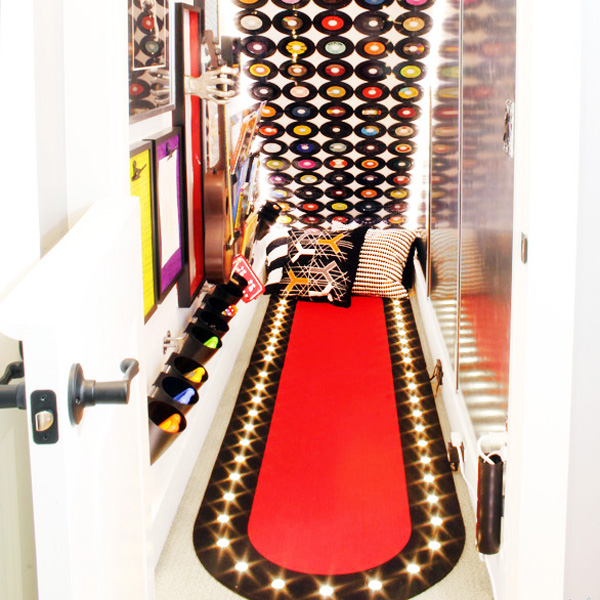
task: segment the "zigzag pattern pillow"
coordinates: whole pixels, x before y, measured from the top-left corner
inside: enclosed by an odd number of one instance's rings
[[[351,302],[351,294],[360,252],[366,229],[362,228],[351,231],[337,232],[291,229],[288,246],[288,264],[281,282],[283,296],[296,297],[319,302],[329,302],[335,306],[349,307]]]

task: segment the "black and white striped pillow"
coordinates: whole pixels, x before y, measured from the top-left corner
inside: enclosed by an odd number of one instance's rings
[[[275,294],[279,292],[281,288],[281,281],[285,273],[285,269],[288,263],[288,241],[289,237],[287,232],[284,234],[278,231],[268,243],[266,249],[266,271],[265,294]]]

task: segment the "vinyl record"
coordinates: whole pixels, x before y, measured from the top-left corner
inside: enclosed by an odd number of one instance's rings
[[[303,186],[305,187],[300,187],[295,190],[296,197],[306,201],[297,205],[299,209],[305,212],[317,212],[324,209],[324,205],[318,201],[324,194],[323,190],[315,186]]]
[[[420,36],[430,31],[432,27],[432,18],[423,12],[415,12],[402,13],[396,20],[395,25],[397,31],[406,36]]]
[[[234,20],[237,28],[243,33],[250,35],[257,35],[265,32],[271,27],[271,22],[268,16],[261,12],[254,10],[246,10],[240,12],[235,15]]]
[[[314,157],[302,157],[293,160],[292,165],[297,169],[303,171],[312,171],[319,170],[323,164],[321,160]]]
[[[279,87],[271,83],[265,82],[259,82],[250,86],[249,91],[250,95],[255,99],[259,101],[268,101],[275,100],[281,95],[281,91]]]
[[[381,102],[389,96],[390,92],[386,85],[379,83],[366,83],[359,86],[355,91],[356,96],[360,99],[367,101]]]
[[[263,59],[273,55],[276,50],[276,45],[270,38],[263,36],[249,36],[241,39],[241,48],[242,52],[251,59]]]
[[[299,220],[302,224],[313,226],[320,225],[325,222],[325,218],[322,216],[314,214],[304,214]]]
[[[352,223],[354,219],[350,214],[346,213],[340,213],[336,214],[332,214],[327,217],[327,221],[331,223],[338,222],[336,223],[348,224]]]
[[[287,214],[282,214],[275,220],[279,224],[287,225],[291,225],[297,221],[297,220],[293,215]]]
[[[406,156],[402,156],[391,159],[387,162],[387,167],[391,170],[395,172],[405,172],[411,169],[413,165],[412,159]]]
[[[311,40],[305,37],[286,37],[280,41],[277,47],[281,54],[290,58],[299,58],[304,60],[315,52],[315,45]]]
[[[459,134],[459,129],[457,126],[443,125],[438,125],[433,128],[432,132],[433,138],[457,138]]]
[[[376,213],[382,209],[382,204],[379,202],[371,200],[365,200],[358,203],[354,205],[355,210],[363,214]]]
[[[389,185],[394,186],[405,186],[411,183],[411,179],[409,175],[405,173],[396,173],[388,176],[386,180]]]
[[[291,175],[282,172],[280,173],[271,173],[267,178],[268,183],[273,186],[277,187],[286,186],[292,183],[293,179]]]
[[[367,206],[367,205],[361,209],[356,208],[362,212],[374,212],[381,209],[381,204],[373,202],[384,195],[382,191],[374,187],[370,186],[357,189],[354,193],[355,197],[366,203],[371,201],[372,203]],[[375,203],[378,206],[374,206]]]
[[[398,79],[405,81],[409,83],[419,81],[425,77],[426,73],[426,68],[422,63],[416,62],[411,63],[401,63],[394,67],[393,72]]]
[[[347,171],[333,171],[328,173],[325,177],[326,182],[333,186],[346,186],[353,182],[354,178],[352,174]]]
[[[291,60],[281,64],[280,69],[280,73],[285,77],[297,81],[301,81],[309,79],[313,77],[316,71],[314,65],[308,61],[302,60],[295,61]]]
[[[162,24],[158,24],[154,14],[151,9],[147,9],[142,11],[140,15],[136,18],[137,31],[136,33],[147,35],[154,35],[158,29],[162,29]]]
[[[355,221],[361,225],[369,226],[373,226],[381,222],[382,218],[375,214],[363,214],[356,216]]]
[[[412,103],[408,104],[395,105],[389,115],[396,120],[408,122],[413,121],[419,118],[421,114],[421,111],[419,107]]]
[[[275,139],[281,136],[285,133],[284,127],[278,123],[272,122],[267,122],[260,125],[258,128],[257,134],[261,136],[268,139]]]
[[[459,114],[459,109],[457,105],[451,104],[447,104],[445,105],[440,105],[434,108],[433,113],[434,119],[439,120],[458,120]]]
[[[457,168],[457,163],[447,158],[438,156],[433,156],[431,163],[433,169],[445,171],[446,170],[451,170]]]
[[[375,10],[386,7],[390,6],[394,0],[356,0],[356,2],[359,6],[368,10]]]
[[[311,18],[305,13],[298,12],[293,10],[286,10],[288,11],[283,11],[274,16],[272,20],[273,25],[278,31],[287,35],[301,35],[310,29],[311,25]]]
[[[432,143],[432,153],[438,155],[449,155],[453,154],[457,152],[457,144],[449,143],[437,142]]]
[[[408,101],[417,101],[422,98],[424,93],[422,88],[418,85],[414,83],[409,84],[401,84],[395,87],[391,91],[392,97],[401,102]]]
[[[131,111],[140,110],[138,111],[143,111],[152,109],[156,107],[154,103],[150,101],[142,99],[130,99],[129,107]]]
[[[352,134],[352,126],[347,123],[343,121],[329,121],[320,126],[320,130],[321,134],[327,137],[332,138],[344,138]]]
[[[391,227],[401,227],[406,223],[407,219],[404,215],[393,214],[395,215],[389,215],[384,217],[384,221]]]
[[[262,152],[270,156],[278,156],[288,151],[288,145],[279,140],[266,140],[261,147],[261,152]]]
[[[289,135],[298,139],[304,139],[311,138],[315,136],[319,133],[319,127],[309,122],[304,121],[302,122],[296,122],[292,123],[287,126],[286,131]]]
[[[322,147],[323,151],[331,154],[340,155],[346,155],[350,153],[353,149],[353,144],[346,139],[333,139],[327,141],[323,143]]]
[[[388,128],[389,135],[396,139],[405,140],[410,139],[416,136],[418,132],[417,127],[411,124],[405,123],[400,123],[392,126]]]
[[[281,187],[277,187],[270,190],[270,196],[277,201],[284,200],[288,200],[294,197],[294,193],[290,189]]]
[[[353,74],[353,68],[348,62],[337,59],[321,62],[317,68],[319,75],[325,80],[334,82],[346,80]]]
[[[429,55],[430,49],[429,43],[424,38],[408,38],[397,43],[395,47],[395,52],[401,57],[408,60],[419,60]]]
[[[327,119],[333,120],[340,119],[345,120],[352,116],[353,112],[352,107],[348,104],[341,102],[330,102],[322,105],[319,111],[321,115]]]
[[[270,158],[265,161],[266,168],[272,171],[282,171],[287,170],[290,166],[290,161],[286,159],[278,157],[279,158]]]
[[[322,8],[331,9],[337,9],[342,8],[348,6],[351,2],[351,0],[314,0],[314,4]]]
[[[337,199],[328,203],[326,206],[327,209],[335,213],[345,213],[353,208],[351,203],[343,200],[337,200]],[[333,187],[329,189],[334,189]]]
[[[448,40],[441,43],[440,47],[438,52],[441,57],[455,60],[458,60],[460,49],[460,42],[456,39],[451,39],[453,40]]]
[[[150,85],[145,81],[141,79],[132,79],[129,84],[129,95],[132,100],[142,100],[150,95]]]
[[[317,96],[317,89],[312,84],[305,82],[292,82],[284,86],[283,93],[285,97],[293,101],[304,101],[306,102],[311,100]]]
[[[391,71],[389,67],[384,62],[376,60],[364,61],[355,67],[355,73],[361,80],[365,81],[374,82],[381,81],[387,78],[387,77]]]
[[[303,7],[307,5],[310,0],[271,0],[275,5],[281,8],[288,9],[298,9]]]
[[[274,103],[270,102],[264,104],[261,109],[260,113],[262,121],[266,121],[278,119],[283,115],[283,111],[280,106]]]
[[[409,190],[405,188],[392,188],[394,189],[389,189],[385,191],[385,197],[393,201],[403,201],[409,197]]]
[[[357,16],[354,21],[354,26],[361,34],[368,36],[378,36],[389,31],[392,27],[393,23],[388,14],[380,11],[374,11],[372,12],[365,12]]]
[[[294,153],[305,157],[312,156],[318,153],[321,149],[321,145],[314,140],[310,139],[301,138],[296,140],[290,144],[290,150]]]
[[[260,8],[266,4],[268,0],[232,0],[233,4],[241,8],[248,9],[255,9]]]
[[[313,26],[321,33],[328,35],[342,35],[351,29],[352,25],[352,20],[345,12],[334,10],[328,10],[320,13],[313,18]]]
[[[336,36],[330,36],[321,39],[317,45],[317,49],[320,54],[325,57],[335,59],[340,59],[350,55],[354,50],[354,46],[352,42],[344,37]]]
[[[149,58],[144,62],[144,66],[151,66],[157,64],[164,54],[164,42],[161,40],[156,38],[156,34],[152,34],[143,37],[140,41],[136,43],[136,57],[140,52]]]
[[[355,147],[356,151],[363,155],[368,156],[378,156],[387,151],[387,145],[381,141],[376,139],[369,139],[359,142]]]
[[[372,102],[359,105],[354,111],[356,116],[366,121],[378,121],[384,118],[388,115],[388,108],[383,104]]]
[[[391,213],[400,213],[405,212],[408,208],[408,203],[400,200],[392,200],[384,205],[384,210]]]
[[[393,49],[392,43],[384,37],[368,37],[370,38],[363,39],[356,44],[356,50],[360,56],[369,59],[383,59],[391,53]]]
[[[416,146],[413,142],[401,141],[396,141],[389,144],[388,149],[389,152],[397,156],[409,156],[413,154],[416,150]]]
[[[312,104],[304,102],[295,102],[286,106],[285,110],[285,114],[289,117],[294,120],[311,120],[318,115],[318,109]]]
[[[353,95],[353,88],[350,86],[342,82],[337,82],[335,83],[324,83],[319,89],[319,95],[327,100],[345,100],[349,98]]]
[[[281,214],[282,213],[289,213],[296,207],[288,202],[282,201],[277,202],[277,204],[279,206]]]
[[[379,158],[373,157],[367,157],[363,158],[357,159],[355,165],[360,169],[372,171],[380,170],[386,165],[385,161]]]
[[[326,168],[333,170],[341,170],[350,169],[354,165],[354,161],[348,157],[330,157],[322,161]]]
[[[300,185],[306,186],[307,185],[317,185],[321,184],[323,180],[323,176],[318,173],[314,172],[308,172],[306,173],[300,173],[294,176],[294,181]]]
[[[369,139],[375,139],[381,137],[386,134],[386,127],[379,123],[375,122],[365,122],[357,125],[354,129],[354,133],[358,136],[362,138]]]
[[[279,73],[277,68],[272,62],[265,60],[248,63],[244,66],[244,72],[246,76],[254,80],[265,81],[273,78]]]
[[[367,187],[371,187],[381,185],[385,181],[385,177],[381,173],[375,172],[363,172],[356,176],[356,181],[359,185]]]
[[[429,8],[435,4],[435,0],[397,0],[398,4],[403,8],[414,11],[419,10],[423,10]],[[467,2],[464,3],[467,4]]]
[[[325,192],[326,196],[334,200],[342,201],[352,197],[353,193],[349,187],[339,186],[326,188]],[[347,206],[342,210],[348,210],[350,203],[343,203]]]

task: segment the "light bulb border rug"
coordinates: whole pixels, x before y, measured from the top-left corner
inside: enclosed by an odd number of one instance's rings
[[[446,576],[458,561],[464,547],[465,530],[427,371],[409,300],[382,300],[385,314],[412,527],[412,533],[408,542],[396,556],[375,568],[345,575],[314,575],[288,570],[267,560],[254,549],[248,537],[248,524],[295,311],[296,301],[273,297],[270,301],[240,393],[195,523],[193,539],[197,555],[207,571],[223,585],[241,596],[254,600],[314,599],[365,600],[373,598],[405,600],[423,592]]]

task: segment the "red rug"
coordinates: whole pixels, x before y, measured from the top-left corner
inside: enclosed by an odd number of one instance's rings
[[[385,317],[381,298],[354,297],[350,308],[341,310],[328,304],[298,303],[295,314],[275,407],[248,526],[249,538],[256,549],[269,561],[291,570],[313,574],[336,575],[366,570],[384,563],[401,551],[411,536],[411,523]]]

